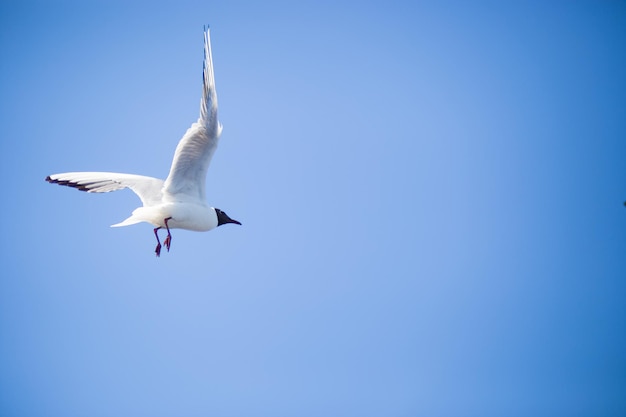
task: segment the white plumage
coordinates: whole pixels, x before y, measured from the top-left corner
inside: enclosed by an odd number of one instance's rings
[[[116,227],[146,222],[156,226],[154,232],[157,239],[157,247],[155,251],[159,257],[161,246],[157,231],[161,228],[167,228],[168,235],[164,242],[169,252],[171,241],[170,229],[177,228],[198,231],[208,231],[220,225],[229,223],[242,224],[230,218],[222,210],[208,206],[206,201],[205,188],[206,175],[212,157],[217,147],[222,130],[222,126],[218,119],[218,110],[209,29],[204,30],[203,90],[198,121],[192,124],[179,142],[175,151],[169,174],[165,181],[156,178],[131,174],[104,172],[73,172],[54,174],[47,177],[45,181],[79,189],[83,191],[100,193],[129,188],[139,196],[143,205],[133,211],[132,215],[123,221],[111,226]]]

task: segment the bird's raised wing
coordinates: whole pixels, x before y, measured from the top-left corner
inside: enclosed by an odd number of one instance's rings
[[[203,94],[201,100],[199,121],[192,124],[178,144],[174,156],[169,174],[164,185],[165,200],[206,202],[205,190],[206,176],[209,164],[218,142],[223,127],[218,120],[218,109],[211,50],[209,29],[207,27],[204,32]]]
[[[78,189],[82,191],[100,193],[129,188],[138,195],[144,206],[151,206],[162,202],[162,194],[163,180],[151,177],[129,174],[105,172],[71,172],[67,173],[54,174],[46,177],[46,181],[53,183]]]

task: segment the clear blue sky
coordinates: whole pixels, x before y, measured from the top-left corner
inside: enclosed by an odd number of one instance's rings
[[[168,6],[120,2],[15,2],[0,5],[0,174],[3,181],[0,298],[0,414],[4,416],[268,416],[482,416],[626,416],[626,17],[626,4],[620,1],[538,2],[173,2]],[[244,223],[203,233],[174,230],[171,252],[155,258],[152,228],[145,224],[119,229],[108,228],[127,217],[140,201],[128,190],[97,196],[45,183],[46,174],[79,170],[107,170],[165,177],[177,142],[199,113],[203,24],[210,24],[223,135],[206,180],[209,202]]]

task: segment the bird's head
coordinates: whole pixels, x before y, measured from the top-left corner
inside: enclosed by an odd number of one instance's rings
[[[218,221],[218,226],[220,226],[229,223],[233,223],[238,225],[242,225],[241,224],[240,222],[229,217],[226,213],[221,210],[215,207],[215,211],[217,215]]]

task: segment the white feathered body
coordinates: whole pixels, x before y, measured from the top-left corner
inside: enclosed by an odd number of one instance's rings
[[[99,193],[129,188],[140,197],[143,206],[135,209],[130,217],[112,227],[128,226],[145,221],[157,227],[165,227],[199,231],[208,231],[218,226],[219,221],[216,209],[206,204],[205,184],[208,167],[218,144],[222,130],[222,126],[218,119],[217,102],[209,32],[208,28],[204,34],[203,90],[201,98],[199,119],[185,132],[176,149],[168,177],[164,180],[140,175],[106,172],[72,172],[50,175],[45,179],[49,182],[76,188],[83,191]]]
[[[146,222],[158,227],[166,227],[164,220],[169,218],[167,226],[171,229],[183,229],[202,232],[214,229],[218,224],[218,218],[214,208],[205,205],[190,203],[164,203],[155,206],[141,207],[134,210],[131,216],[122,222],[113,225],[110,227],[117,227],[133,225],[142,222]]]

